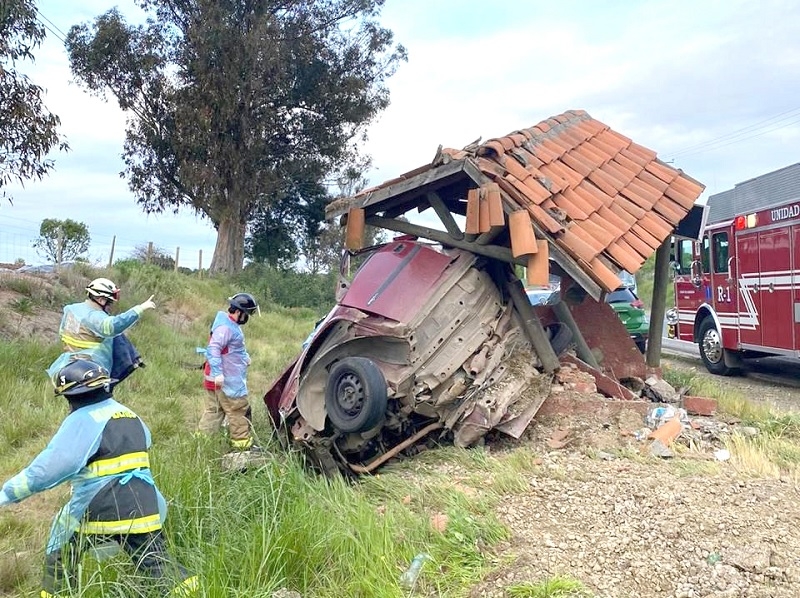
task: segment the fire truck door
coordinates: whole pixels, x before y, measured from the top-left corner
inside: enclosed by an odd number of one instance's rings
[[[736,236],[736,257],[731,261],[735,274],[738,304],[738,326],[740,343],[758,346],[762,346],[762,330],[760,325],[761,305],[759,247],[759,238],[758,233],[744,233],[740,231]]]
[[[736,291],[736,273],[735,260],[731,258],[729,231],[723,230],[710,234],[710,245],[711,258],[710,263],[710,285],[708,289],[708,302],[712,304],[721,327],[722,343],[725,348],[738,348],[739,338],[736,325],[738,318],[738,303]]]
[[[762,342],[763,346],[784,349],[794,349],[794,326],[787,325],[794,320],[792,289],[792,262],[791,239],[789,226],[759,233],[759,246],[761,273],[760,281]]]

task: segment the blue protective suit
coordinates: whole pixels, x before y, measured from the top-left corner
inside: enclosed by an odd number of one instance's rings
[[[154,532],[161,528],[166,517],[166,502],[155,486],[149,466],[148,450],[151,443],[150,429],[132,411],[112,398],[107,399],[78,408],[67,416],[45,449],[24,469],[3,485],[0,495],[11,502],[18,502],[34,494],[68,482],[72,485],[71,498],[54,519],[46,550],[48,554],[61,549],[74,533],[105,535]]]
[[[59,330],[59,335],[64,345],[64,351],[47,370],[52,381],[59,371],[73,359],[78,358],[90,359],[106,368],[110,372],[113,367],[113,351],[114,337],[121,334],[138,321],[143,311],[140,306],[136,306],[118,315],[109,315],[97,304],[88,299],[84,302],[66,305],[63,309],[63,315]]]
[[[205,381],[213,385],[213,379],[221,373],[224,377],[222,391],[228,398],[237,398],[246,397],[248,393],[246,381],[248,365],[250,364],[250,357],[246,350],[244,335],[240,325],[233,321],[227,312],[219,311],[216,316],[211,328],[211,333],[208,345],[205,350],[199,349],[205,356],[207,366],[205,370]]]

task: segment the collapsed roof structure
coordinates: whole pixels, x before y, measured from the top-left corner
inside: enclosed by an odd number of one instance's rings
[[[617,275],[622,269],[634,274],[689,214],[705,186],[657,158],[656,153],[608,127],[581,110],[571,110],[527,128],[458,150],[439,148],[432,162],[353,196],[331,203],[326,210],[327,218],[343,217],[343,222],[358,209],[366,224],[428,239],[512,263],[533,266],[542,243],[531,243],[523,227],[515,226],[523,213],[536,239],[546,242],[545,254],[557,264],[595,300],[622,285]],[[416,225],[401,216],[412,210],[420,212],[433,209],[445,230]],[[463,231],[453,215],[465,217]]]

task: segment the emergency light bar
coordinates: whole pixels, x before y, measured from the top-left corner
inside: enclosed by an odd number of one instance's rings
[[[754,228],[757,224],[757,214],[753,213],[748,215],[741,215],[736,217],[734,222],[734,226],[735,230],[743,230],[747,228]]]

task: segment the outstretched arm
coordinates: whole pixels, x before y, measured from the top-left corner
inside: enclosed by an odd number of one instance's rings
[[[0,504],[5,500],[9,502],[18,502],[32,495],[56,486],[74,477],[85,465],[88,460],[97,450],[101,437],[102,427],[98,427],[97,423],[85,417],[77,417],[73,414],[67,417],[47,446],[28,466],[5,483],[0,494]]]

